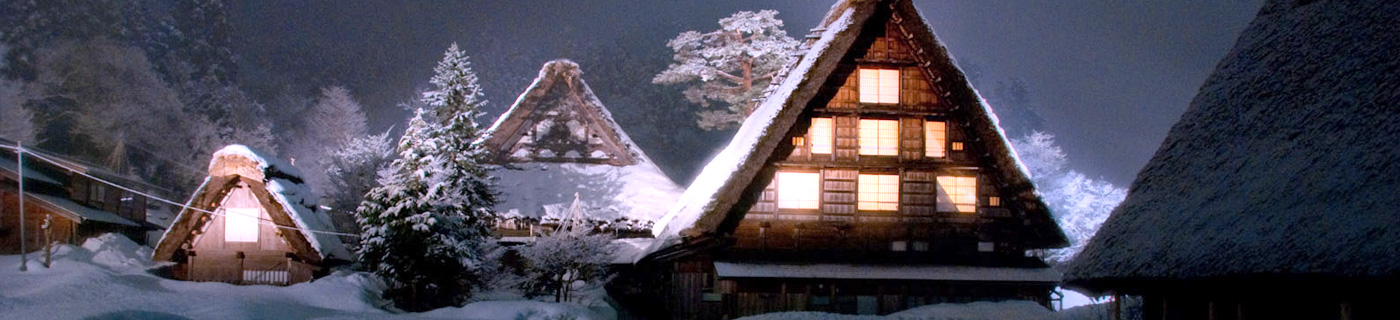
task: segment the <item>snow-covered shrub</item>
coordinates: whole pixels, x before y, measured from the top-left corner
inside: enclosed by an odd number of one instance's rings
[[[611,259],[613,237],[606,233],[594,233],[588,228],[565,228],[561,225],[561,229],[537,238],[535,242],[517,250],[526,262],[527,280],[523,283],[527,296],[546,295],[554,294],[556,302],[569,300],[575,283],[596,284],[606,280],[607,267]]]

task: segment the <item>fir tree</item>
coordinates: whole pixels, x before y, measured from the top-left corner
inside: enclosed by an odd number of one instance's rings
[[[489,247],[491,225],[495,217],[490,210],[496,202],[490,178],[481,162],[485,154],[483,147],[479,145],[480,128],[474,119],[481,114],[481,92],[464,54],[454,44],[449,48],[432,81],[436,88],[423,94],[424,103],[432,110],[418,109],[399,145],[400,158],[380,173],[380,186],[370,191],[356,213],[362,231],[360,257],[362,264],[391,283],[385,295],[406,310],[423,310],[459,304],[480,284],[479,269]],[[428,112],[438,116],[429,120]]]

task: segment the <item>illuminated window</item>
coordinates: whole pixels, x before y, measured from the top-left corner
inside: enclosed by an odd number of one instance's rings
[[[257,208],[225,208],[224,212],[225,216],[225,242],[258,242],[258,228],[261,209]]]
[[[832,153],[833,139],[833,125],[832,118],[813,118],[809,133],[811,137],[811,153],[818,154],[828,154]]]
[[[976,177],[939,176],[937,179],[938,184],[937,195],[938,199],[937,206],[940,212],[976,212]]]
[[[994,207],[998,207],[1001,205],[1000,202],[1000,198],[996,196],[991,196],[993,197],[988,197],[987,206]]]
[[[861,103],[897,104],[899,95],[899,70],[895,69],[859,69],[859,98]]]
[[[777,172],[778,208],[807,209],[817,209],[819,202],[819,195],[820,175],[816,173],[784,172]]]
[[[864,155],[885,155],[892,156],[897,155],[898,147],[898,132],[899,130],[898,121],[894,120],[870,120],[864,119],[859,121],[859,154]]]
[[[925,124],[925,151],[927,157],[945,157],[945,152],[944,145],[946,141],[946,127],[944,122],[936,121],[927,121]]]
[[[858,210],[867,210],[890,211],[897,210],[899,197],[899,179],[898,175],[874,175],[860,174],[858,180]]]
[[[952,142],[951,145],[951,150],[954,151],[963,151],[964,147],[963,143],[961,142]]]
[[[891,242],[891,251],[901,252],[903,251],[907,251],[907,242],[905,241],[895,241]]]

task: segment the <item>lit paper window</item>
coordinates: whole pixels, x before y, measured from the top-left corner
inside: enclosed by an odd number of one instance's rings
[[[859,154],[864,155],[885,155],[892,156],[897,155],[898,149],[898,134],[899,128],[898,121],[894,120],[872,120],[864,119],[859,121]]]
[[[938,199],[937,206],[940,212],[976,212],[976,177],[939,176],[937,179],[938,184],[937,195]]]
[[[777,172],[778,204],[778,208],[805,209],[818,209],[819,197],[820,175],[816,173],[782,172]]]
[[[899,99],[899,71],[896,69],[859,69],[859,97],[861,103],[893,104],[897,104]]]
[[[833,118],[813,118],[809,133],[811,137],[811,153],[818,154],[828,154],[832,153],[833,143]]]
[[[899,179],[898,175],[874,175],[860,174],[858,180],[858,210],[889,211],[897,210],[899,197]]]
[[[946,127],[943,121],[927,121],[925,124],[925,151],[927,157],[941,158],[946,155],[944,147],[946,140]]]
[[[224,212],[225,216],[225,242],[258,242],[259,220],[261,211],[259,208],[225,208]]]

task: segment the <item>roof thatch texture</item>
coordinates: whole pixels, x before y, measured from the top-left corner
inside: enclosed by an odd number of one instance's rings
[[[1269,1],[1206,82],[1155,155],[1134,181],[1127,197],[1069,268],[1065,278],[1070,286],[1098,294],[1146,282],[1272,277],[1309,277],[1363,279],[1400,277],[1400,214],[1400,54],[1400,1],[1278,1]]]

